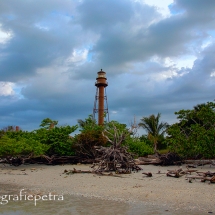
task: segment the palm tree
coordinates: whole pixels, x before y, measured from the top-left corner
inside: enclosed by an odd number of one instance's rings
[[[157,152],[157,146],[159,137],[162,137],[166,131],[166,130],[168,127],[169,126],[168,123],[164,122],[159,122],[161,115],[159,112],[156,117],[154,114],[149,116],[150,117],[142,117],[144,118],[140,119],[141,121],[138,125],[147,131],[148,135],[148,139],[152,141],[154,145],[154,152]]]
[[[91,114],[90,116],[89,114],[88,118],[84,119],[86,120],[79,119],[77,120],[79,127],[83,130],[88,128],[91,129],[96,126],[96,121]]]

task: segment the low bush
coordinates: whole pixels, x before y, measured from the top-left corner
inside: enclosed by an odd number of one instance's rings
[[[46,153],[50,146],[43,144],[40,143],[40,142],[33,139],[29,139],[21,138],[19,140],[10,138],[5,135],[1,138],[0,139],[0,157],[5,158],[3,157],[11,156],[18,157],[20,156],[32,154],[32,156],[38,156]]]
[[[129,149],[130,152],[134,154],[134,155],[138,157],[145,156],[151,154],[153,154],[154,151],[152,146],[149,145],[142,141],[141,142],[139,138],[129,138],[131,139],[127,140],[125,145],[127,145]]]

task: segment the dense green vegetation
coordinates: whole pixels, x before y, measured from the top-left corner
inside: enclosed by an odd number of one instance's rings
[[[6,135],[4,135],[0,140],[0,157],[14,156],[18,157],[23,155],[27,155],[38,156],[46,153],[49,148],[49,146],[44,144],[41,144],[40,142],[30,138],[20,138],[16,139],[14,138],[10,138]]]
[[[105,122],[103,126],[99,126],[90,114],[89,117],[83,121],[84,120],[78,120],[80,131],[79,129],[80,133],[74,137],[74,144],[76,151],[77,154],[89,158],[95,158],[96,153],[95,146],[108,146],[109,144],[108,140],[103,135],[107,136],[111,141],[113,137],[116,128],[118,133],[122,133],[124,134],[123,145],[127,146],[129,151],[133,153],[134,155],[139,156],[143,156],[154,153],[153,152],[153,150],[152,145],[148,145],[138,137],[133,137],[132,132],[127,128],[126,124],[122,124],[116,121],[106,122]]]
[[[166,152],[168,151],[175,152],[185,158],[215,158],[215,103],[209,101],[208,103],[198,105],[190,110],[181,110],[175,113],[179,122],[169,125],[165,122],[160,122],[161,114],[151,115],[148,117],[142,117],[139,126],[145,130],[147,134],[140,137],[125,125],[115,121],[105,122],[103,126],[98,126],[91,114],[84,120],[78,120],[78,124],[74,126],[59,126],[57,121],[47,118],[42,121],[39,128],[33,131],[16,131],[12,125],[0,130],[0,158],[10,157],[31,156],[50,155],[64,156],[77,155],[86,158],[94,159],[96,155],[96,147],[101,146],[108,146],[115,133],[123,134],[122,144],[127,147],[130,152],[136,156],[145,156],[161,150]],[[80,132],[75,135],[71,134],[77,130]]]
[[[128,147],[128,151],[129,151],[133,154],[135,155],[133,156],[140,157],[145,156],[151,154],[153,154],[154,150],[153,149],[152,144],[148,144],[140,139],[141,138],[135,137],[127,139],[126,144]]]
[[[148,117],[143,117],[141,120],[140,118],[141,122],[140,121],[139,126],[146,130],[148,135],[148,139],[153,143],[154,148],[154,152],[157,152],[159,142],[161,146],[162,143],[164,138],[164,136],[165,132],[169,125],[165,122],[160,122],[160,120],[161,114],[159,113],[158,112],[157,116],[153,115],[151,115]]]
[[[1,132],[0,145],[0,157],[11,156],[15,156],[17,157],[28,154],[32,154],[32,156],[36,156],[44,154],[51,155],[55,154],[56,155],[75,155],[72,138],[69,135],[77,129],[77,126],[57,126],[57,121],[53,121],[47,118],[43,120],[41,124],[39,129],[30,132],[24,131],[14,131],[14,129],[6,129],[6,131],[2,130]]]
[[[90,116],[84,120],[78,120],[80,134],[76,135],[75,136],[73,141],[77,156],[78,155],[88,158],[95,158],[96,150],[95,151],[95,146],[105,146],[107,143],[107,141],[102,134],[103,128],[104,127],[99,126],[93,118],[92,115],[88,115]]]
[[[215,103],[211,102],[208,103],[195,106],[192,110],[180,110],[174,114],[178,115],[179,122],[172,125],[168,128],[168,133],[167,142],[170,150],[178,153],[183,156],[187,158],[215,158]]]

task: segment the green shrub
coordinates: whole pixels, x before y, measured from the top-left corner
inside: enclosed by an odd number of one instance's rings
[[[141,142],[139,138],[130,138],[130,139],[126,141],[126,145],[127,145],[129,149],[129,153],[130,152],[134,154],[138,157],[145,156],[151,154],[153,154],[154,151],[152,146],[149,145],[142,141]]]
[[[16,132],[14,131],[8,131],[4,134],[9,138],[13,140],[11,141],[15,141],[17,142],[21,140],[23,141],[25,139],[28,143],[30,140],[30,142],[34,141],[36,144],[37,142],[47,146],[46,154],[51,155],[55,154],[56,155],[63,156],[68,155],[66,156],[74,155],[75,153],[73,146],[73,141],[70,135],[73,132],[77,129],[77,126],[63,126],[57,127],[51,128],[52,129],[46,128],[41,128],[30,132],[26,131],[21,131],[21,130]],[[14,147],[13,144],[12,147]]]
[[[77,126],[63,126],[61,127],[56,127],[49,130],[49,129],[42,128],[34,131],[36,139],[42,143],[47,145],[50,146],[50,147],[47,153],[49,154],[47,155],[51,155],[55,154],[61,156],[67,156],[74,155],[75,153],[73,147],[73,140],[69,135],[77,129]]]
[[[207,102],[207,103],[194,106],[194,108],[190,110],[181,110],[175,113],[180,122],[174,124],[169,127],[167,131],[168,135],[166,141],[170,150],[177,153],[181,156],[185,158],[204,158],[209,159],[215,157],[215,131],[214,127],[215,123],[215,103],[211,102]]]
[[[10,138],[8,136],[4,135],[1,139],[0,137],[0,157],[13,156],[19,156],[32,154],[34,156],[38,156],[46,153],[50,146],[45,145],[40,143],[40,142],[33,139],[29,139],[21,138],[19,140]]]

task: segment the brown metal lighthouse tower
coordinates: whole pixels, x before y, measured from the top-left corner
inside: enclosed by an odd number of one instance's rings
[[[95,86],[97,87],[96,92],[95,101],[94,103],[93,116],[95,120],[95,114],[98,113],[98,123],[99,125],[103,125],[104,121],[104,117],[107,116],[109,121],[108,105],[107,102],[106,87],[108,86],[107,77],[106,79],[106,74],[101,68],[101,71],[100,71],[97,73],[98,75],[96,79]],[[97,108],[97,104],[98,102],[98,106]]]

